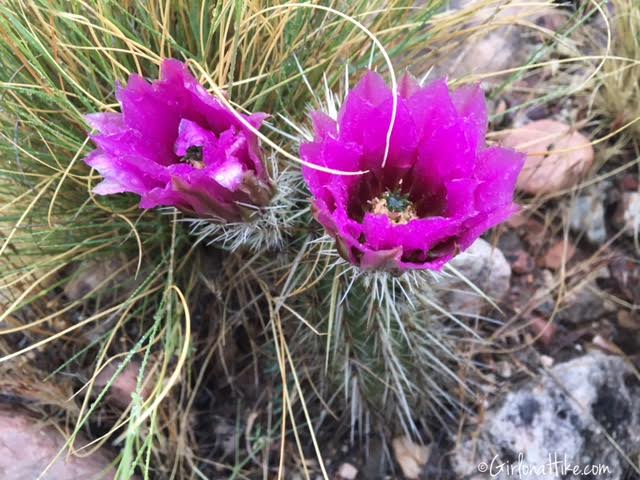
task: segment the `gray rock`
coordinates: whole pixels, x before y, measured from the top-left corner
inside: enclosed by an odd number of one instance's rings
[[[605,209],[604,205],[606,198],[606,190],[610,185],[607,181],[601,184],[588,190],[586,194],[577,197],[571,207],[569,215],[569,221],[571,229],[578,233],[584,233],[587,239],[594,244],[601,245],[606,241],[607,235],[605,223]]]
[[[611,278],[607,268],[603,267],[590,272],[587,277],[581,277],[579,283],[567,285],[567,290],[558,311],[556,313],[556,304],[555,285],[556,280],[550,270],[542,270],[543,286],[533,293],[532,302],[537,312],[549,318],[555,312],[557,321],[568,322],[575,324],[585,324],[599,319],[618,311],[617,307],[598,286],[597,280]]]
[[[578,324],[579,323],[584,324],[601,318],[617,311],[616,305],[606,298],[605,294],[600,290],[594,280],[591,280],[571,288],[564,299],[561,310],[558,312],[556,317],[558,321],[564,321]]]
[[[498,302],[506,295],[510,287],[511,267],[502,252],[482,239],[478,239],[464,252],[453,259],[445,270],[451,273],[439,281],[440,302],[450,311],[455,314],[460,313],[471,315],[479,315],[489,304],[483,294]],[[476,291],[463,279],[454,273],[453,268],[482,292],[482,295]]]
[[[478,30],[469,28],[474,34],[465,39],[459,40],[457,45],[452,51],[451,44],[456,42],[450,40],[442,47],[443,55],[435,61],[431,78],[445,76],[460,78],[470,74],[478,74],[494,72],[522,65],[535,51],[535,46],[527,38],[528,29],[516,24],[515,19],[534,23],[539,19],[559,12],[551,6],[533,8],[516,0],[505,0],[498,3],[492,3],[479,0],[452,0],[448,6],[459,15],[464,15],[465,21],[471,26],[485,26]],[[502,82],[501,77],[489,77],[482,81],[488,84]]]
[[[633,471],[620,451],[637,462],[637,453],[640,448],[640,381],[623,359],[594,352],[554,367],[546,374],[529,382],[507,395],[500,404],[488,409],[481,424],[465,435],[454,453],[453,464],[458,475],[476,479],[493,478],[502,479],[517,478],[519,471],[539,469],[522,478],[545,480],[552,479],[605,478],[609,480],[622,480],[626,472]],[[560,469],[568,464],[584,468],[590,465],[602,465],[608,467],[608,473],[586,477],[565,470],[564,477]],[[490,468],[493,460],[493,469],[479,474],[486,463]],[[506,468],[517,469],[515,474],[507,475]],[[558,472],[553,466],[557,459]]]

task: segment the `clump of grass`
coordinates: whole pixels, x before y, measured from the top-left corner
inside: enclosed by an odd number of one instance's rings
[[[626,136],[630,135],[637,138],[640,133],[640,87],[638,80],[640,73],[640,8],[637,3],[630,0],[613,0],[611,4],[611,21],[612,42],[610,56],[605,63],[596,88],[594,98],[597,106],[612,122],[610,126],[612,131],[625,127],[622,134]]]

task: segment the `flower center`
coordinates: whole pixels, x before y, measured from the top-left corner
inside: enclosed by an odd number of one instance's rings
[[[405,224],[417,217],[416,207],[410,199],[409,195],[401,193],[398,189],[393,191],[386,191],[380,196],[369,201],[370,207],[370,211],[375,214],[379,214],[386,215],[394,224]]]
[[[182,158],[181,156],[180,162],[187,163],[195,168],[200,169],[204,168],[204,164],[202,160],[203,152],[203,146],[191,146],[187,148],[186,153]]]

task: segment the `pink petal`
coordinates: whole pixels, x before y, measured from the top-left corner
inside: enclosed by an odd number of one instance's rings
[[[498,147],[494,147],[483,151],[478,158],[478,166],[475,174],[481,181],[476,191],[475,203],[480,211],[488,211],[503,205],[511,204],[518,176],[524,164],[525,155],[514,151]]]
[[[241,184],[244,178],[244,174],[245,170],[242,164],[237,160],[233,158],[229,158],[224,162],[215,167],[211,173],[213,179],[222,186],[232,191],[236,191]]]
[[[336,121],[332,119],[329,115],[319,111],[313,111],[311,115],[312,120],[316,137],[323,138],[327,136],[331,136],[336,138],[338,134]]]
[[[126,157],[128,156],[115,157],[105,154],[99,150],[91,153],[85,160],[88,165],[96,169],[105,179],[101,184],[97,185],[94,189],[95,193],[102,195],[125,192],[131,192],[139,194],[143,193],[149,189],[161,185],[169,179],[168,175],[164,172],[160,166],[151,162],[144,166],[139,165],[136,157]]]
[[[484,93],[478,84],[474,85],[466,85],[459,88],[453,93],[452,98],[453,102],[458,113],[464,120],[468,128],[469,135],[476,140],[478,146],[484,145],[488,122],[486,103]]]
[[[352,143],[342,143],[329,137],[322,143],[311,143],[302,145],[300,151],[302,159],[313,164],[345,172],[354,172],[360,170],[362,151],[359,145]],[[326,173],[310,167],[303,167],[302,173],[312,192],[324,185],[330,184],[337,190],[346,192],[351,190],[359,180],[359,176],[351,175],[337,175]]]
[[[446,185],[446,208],[444,214],[447,217],[466,218],[477,213],[475,208],[476,190],[480,182],[474,179],[466,178],[449,181]]]
[[[402,98],[407,99],[414,95],[420,88],[419,82],[411,75],[409,73],[405,73],[400,79],[398,83],[398,93]]]
[[[125,128],[122,113],[104,112],[106,113],[98,113],[88,114],[84,116],[85,120],[90,126],[92,128],[97,130],[103,134],[111,134],[116,133]]]
[[[189,148],[190,147],[198,146],[203,147],[217,144],[217,137],[211,132],[203,128],[196,123],[189,120],[184,119],[179,123],[178,133],[178,137],[175,143],[174,148],[175,154],[182,157],[186,155]]]

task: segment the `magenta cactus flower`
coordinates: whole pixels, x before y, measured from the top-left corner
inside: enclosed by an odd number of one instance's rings
[[[257,137],[225,106],[217,99],[208,94],[190,73],[185,65],[177,60],[167,59],[160,66],[160,79],[150,83],[138,75],[131,75],[126,86],[116,85],[116,97],[121,106],[122,113],[96,113],[85,116],[89,125],[100,132],[90,137],[97,147],[84,161],[97,170],[105,179],[93,191],[101,195],[130,192],[140,196],[140,207],[145,209],[161,206],[173,206],[188,214],[218,222],[239,221],[245,217],[247,206],[263,206],[269,202],[273,188],[262,159]],[[261,112],[242,117],[255,128],[259,128],[266,115]]]
[[[338,252],[349,262],[362,268],[400,272],[412,269],[440,270],[447,261],[471,245],[486,230],[505,220],[518,209],[513,202],[515,184],[525,157],[512,150],[484,145],[488,121],[484,96],[479,86],[465,86],[451,93],[445,80],[438,80],[422,88],[410,76],[403,77],[398,88],[397,113],[384,166],[387,133],[392,113],[393,93],[378,74],[369,71],[347,96],[336,121],[320,111],[312,113],[314,140],[301,146],[301,157],[307,162],[339,171],[368,171],[360,175],[342,175],[323,172],[311,167],[304,167],[303,175],[312,194],[314,216],[336,240]]]

